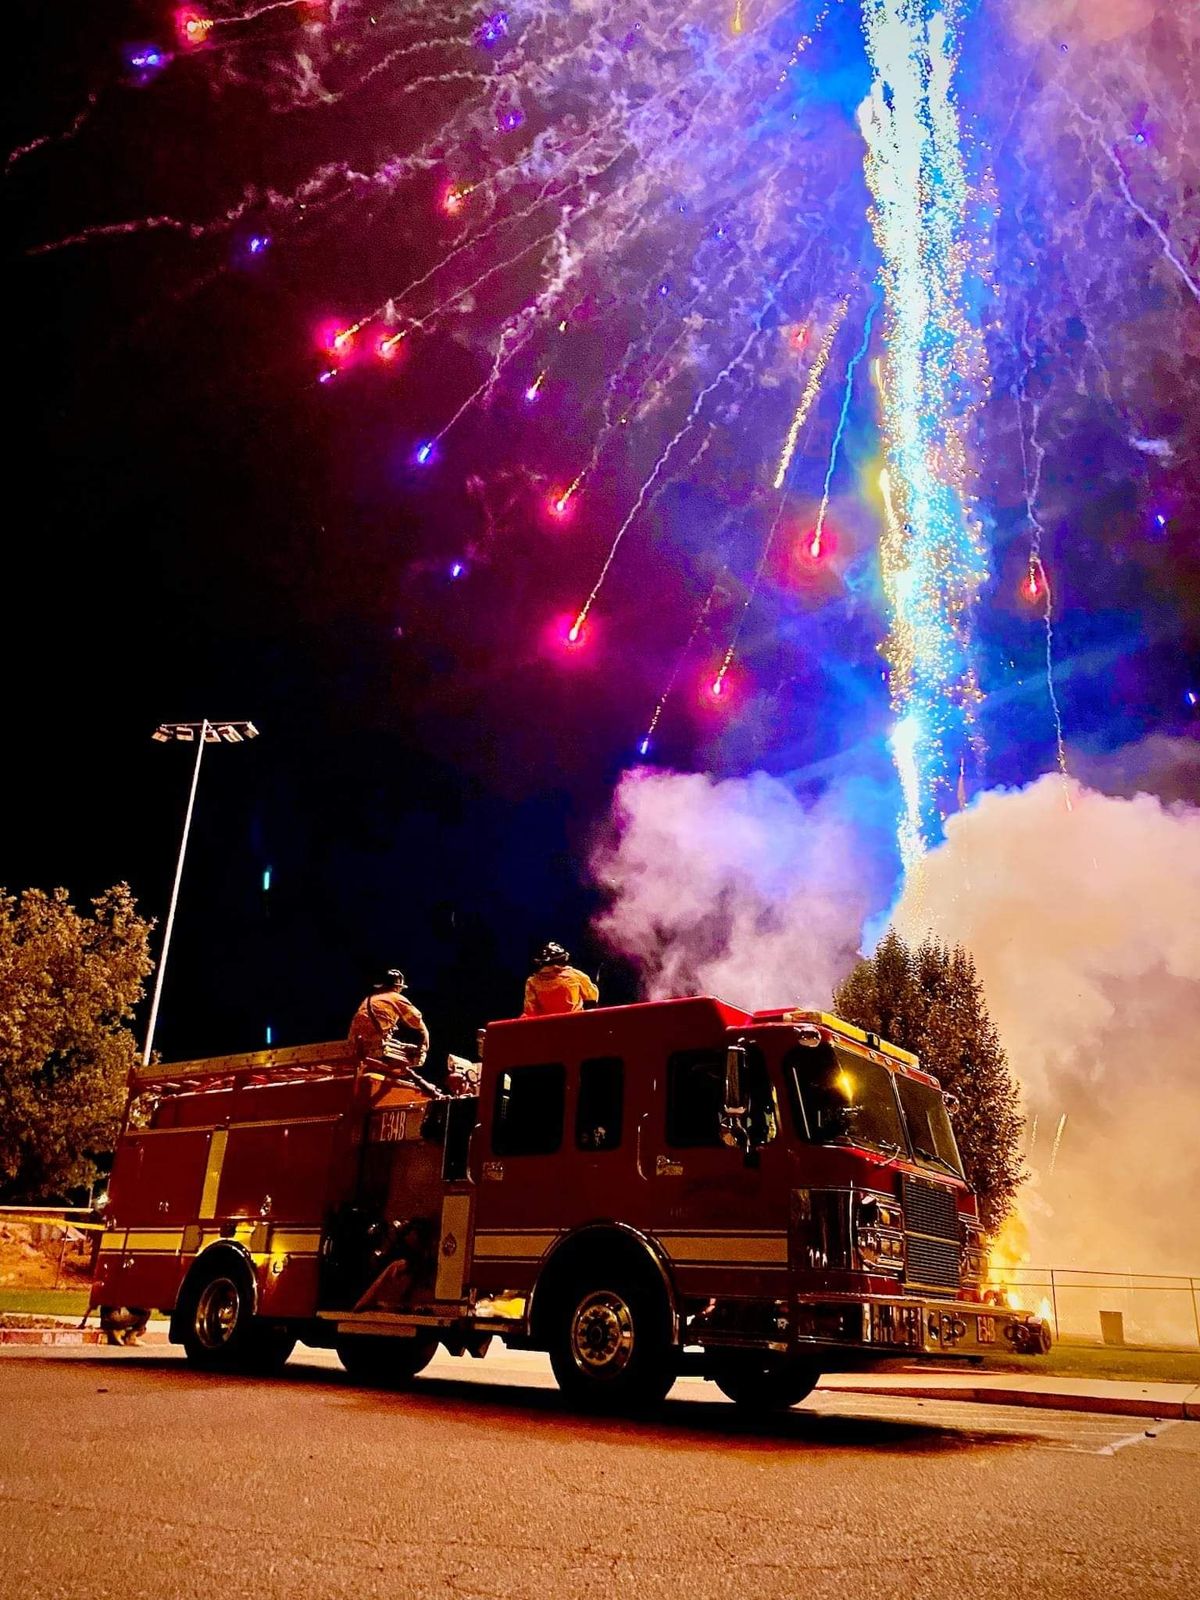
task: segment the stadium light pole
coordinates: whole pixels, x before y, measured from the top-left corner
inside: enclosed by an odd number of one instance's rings
[[[254,723],[243,721],[211,721],[205,719],[198,723],[160,723],[151,737],[156,742],[195,742],[197,748],[189,795],[160,956],[156,974],[142,1062],[144,1067],[150,1064],[165,972],[203,755],[206,745],[224,742],[239,743],[259,736]]]

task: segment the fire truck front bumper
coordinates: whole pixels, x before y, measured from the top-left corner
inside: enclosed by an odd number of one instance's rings
[[[792,1307],[790,1342],[793,1349],[830,1348],[883,1358],[899,1355],[977,1357],[1000,1354],[1031,1356],[1046,1355],[1052,1343],[1049,1325],[1034,1314],[991,1304],[905,1297],[801,1301]]]

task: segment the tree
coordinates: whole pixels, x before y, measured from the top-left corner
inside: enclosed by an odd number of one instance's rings
[[[918,1055],[922,1064],[959,1103],[952,1120],[967,1176],[978,1192],[982,1224],[993,1235],[1012,1208],[1014,1197],[1025,1176],[1019,1150],[1023,1121],[1017,1088],[997,1031],[989,1015],[983,990],[972,956],[961,946],[950,947],[928,938],[914,951],[891,929],[870,959],[860,961],[834,994],[834,1007],[840,1016]]]
[[[26,890],[17,897],[0,888],[0,1199],[34,1200],[63,1197],[69,1190],[90,1184],[97,1173],[96,1156],[111,1150],[118,1130],[128,1072],[138,1059],[130,1022],[152,964],[147,948],[151,924],[138,915],[131,890],[122,882],[92,900],[91,916],[76,911],[65,890]]]

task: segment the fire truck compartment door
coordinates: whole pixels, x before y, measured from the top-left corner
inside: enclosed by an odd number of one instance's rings
[[[209,1146],[198,1213],[200,1219],[211,1219],[216,1216],[218,1194],[229,1135],[227,1129],[221,1128],[212,1132]]]
[[[472,1195],[468,1193],[454,1193],[444,1196],[440,1224],[435,1296],[437,1302],[456,1301],[462,1298],[469,1252]]]

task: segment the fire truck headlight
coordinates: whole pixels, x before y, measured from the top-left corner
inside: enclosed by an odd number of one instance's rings
[[[891,1198],[868,1193],[858,1197],[855,1213],[855,1242],[860,1266],[867,1269],[880,1267],[889,1271],[899,1271],[903,1265],[905,1251],[903,1234],[904,1220],[902,1209]]]

